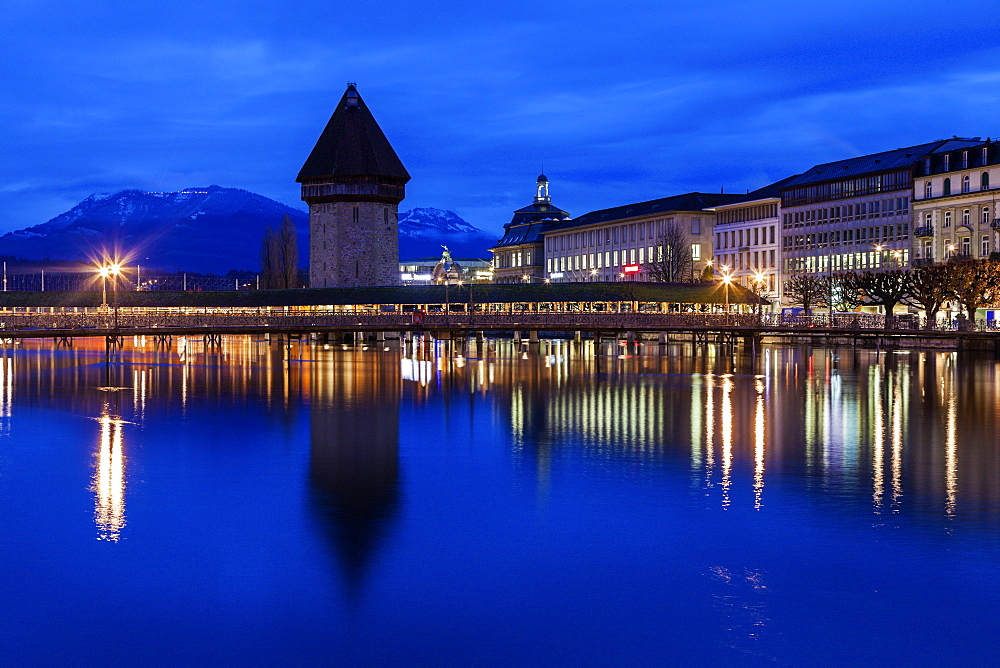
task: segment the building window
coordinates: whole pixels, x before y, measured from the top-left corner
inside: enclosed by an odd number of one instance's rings
[[[932,198],[932,181],[926,181],[924,188],[924,198]]]
[[[965,175],[962,180],[962,192],[965,193],[970,192],[971,187],[970,184],[970,175]]]
[[[943,227],[951,227],[952,219],[952,212],[947,210],[944,214],[944,220]]]
[[[981,257],[988,257],[990,252],[989,249],[989,237],[985,235],[981,237],[981,254],[980,252]]]
[[[951,185],[950,178],[945,178],[943,184],[943,195],[946,196],[951,195]]]
[[[691,246],[692,261],[697,262],[702,261],[702,244],[698,243],[693,243]]]
[[[701,235],[701,220],[698,216],[691,219],[691,233],[694,235]]]
[[[961,167],[964,169],[968,167],[968,157],[969,153],[967,150],[962,152]]]
[[[924,161],[924,174],[929,175],[931,172],[931,158],[925,158]]]
[[[353,207],[352,218],[352,222],[359,222],[359,208],[357,207]]]
[[[964,209],[962,215],[962,224],[968,226],[971,221],[971,209]]]
[[[948,172],[946,171],[950,171],[950,155],[946,154],[943,157],[943,171]]]
[[[983,172],[981,176],[981,190],[988,190],[990,187],[990,180],[988,172]]]
[[[984,224],[988,224],[990,221],[990,209],[987,207],[983,207],[981,211],[981,222]]]
[[[981,162],[984,166],[988,164],[988,147],[983,147],[981,150]]]
[[[971,237],[962,237],[962,253],[965,257],[971,255]]]

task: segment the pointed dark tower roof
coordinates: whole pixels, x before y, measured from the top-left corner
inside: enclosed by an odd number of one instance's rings
[[[302,183],[307,180],[343,176],[378,176],[407,181],[411,178],[406,170],[353,84],[349,85],[328,123],[295,180]]]

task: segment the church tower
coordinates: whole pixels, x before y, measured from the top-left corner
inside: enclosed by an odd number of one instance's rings
[[[360,287],[399,285],[398,220],[398,204],[405,196],[405,185],[410,177],[353,84],[349,84],[346,91],[296,179],[302,186],[301,198],[308,204],[310,213],[310,287]]]

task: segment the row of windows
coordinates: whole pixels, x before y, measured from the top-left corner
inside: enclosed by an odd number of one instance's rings
[[[550,251],[561,250],[568,250],[600,246],[607,244],[615,244],[646,240],[653,240],[662,235],[665,227],[671,227],[674,223],[673,217],[651,221],[621,225],[594,230],[563,234],[550,234],[546,236],[546,250]],[[702,221],[700,217],[693,217],[690,221],[690,235],[701,235]]]
[[[957,245],[952,243],[950,238],[945,238],[940,248],[943,249],[942,259],[949,259],[960,254],[967,256],[971,255],[972,249],[972,240],[970,236],[961,237]],[[990,244],[990,237],[986,235],[981,236],[980,257],[988,257],[991,251]],[[931,241],[926,241],[923,245],[923,259],[933,259],[933,246]]]
[[[948,228],[952,226],[953,212],[949,210],[941,212],[941,228]],[[989,206],[983,206],[980,210],[979,222],[983,224],[989,224],[991,221],[991,211]],[[961,224],[967,226],[972,224],[972,209],[966,208],[961,211]],[[933,222],[933,215],[931,211],[924,214],[924,226],[931,229]]]
[[[855,270],[904,267],[909,262],[909,251],[905,249],[894,251],[874,251],[859,253],[851,253],[813,256],[800,258],[786,258],[783,262],[783,270],[786,274],[803,272],[820,273]]]
[[[908,189],[912,182],[909,170],[903,170],[890,173],[790,189],[782,193],[782,205],[786,207],[837,199],[842,199],[876,193]]]
[[[716,249],[737,248],[741,248],[753,245],[757,245],[771,243],[775,243],[775,226],[767,227],[756,227],[743,230],[736,230],[725,232],[716,232]]]
[[[513,268],[531,265],[532,254],[530,250],[528,251],[518,251],[502,252],[495,255],[496,268]]]
[[[978,154],[978,166],[985,166],[989,164],[989,146],[983,146],[975,153],[969,150],[964,150],[959,153],[953,154],[948,153],[944,154],[939,157],[941,170],[945,172],[955,169],[965,169],[969,167],[972,156]],[[932,157],[926,157],[924,160],[924,174],[927,175],[933,173],[934,161]],[[955,160],[952,159],[954,154]]]
[[[901,215],[907,215],[909,211],[909,197],[895,197],[886,199],[829,207],[818,208],[786,213],[782,214],[782,225],[784,229],[788,229],[818,225]]]
[[[941,196],[953,195],[951,177],[943,179],[942,186]],[[983,172],[980,177],[979,182],[980,190],[989,190],[990,186],[990,177],[988,172]],[[970,175],[964,175],[961,180],[961,192],[966,193],[971,192],[971,179]],[[933,181],[926,181],[924,185],[924,198],[930,198],[934,197]]]
[[[736,270],[750,270],[757,271],[776,267],[776,250],[759,251],[724,254],[717,256],[716,260],[720,267],[727,267]]]
[[[547,258],[546,263],[546,269],[548,273],[556,272],[597,270],[611,267],[618,268],[628,265],[641,265],[655,261],[663,261],[664,246],[650,246],[629,249]],[[694,242],[691,246],[692,261],[699,263],[702,259],[702,244]]]
[[[818,233],[791,235],[787,235],[783,237],[782,247],[784,251],[818,249],[841,245],[859,245],[880,243],[907,239],[909,232],[909,224],[898,224]]]
[[[728,210],[717,211],[716,225],[720,225],[772,218],[778,217],[778,203],[764,204]]]

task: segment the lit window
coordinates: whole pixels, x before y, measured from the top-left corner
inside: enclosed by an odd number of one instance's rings
[[[691,247],[692,260],[696,262],[701,261],[702,257],[702,244],[698,243],[693,243]]]

